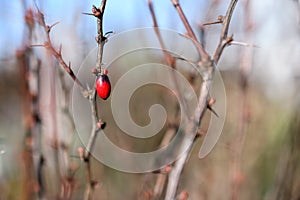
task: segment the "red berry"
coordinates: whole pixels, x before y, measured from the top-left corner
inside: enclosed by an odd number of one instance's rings
[[[111,86],[108,76],[105,74],[100,74],[102,75],[98,75],[96,81],[96,88],[98,96],[104,100],[106,100],[110,95],[111,90]]]

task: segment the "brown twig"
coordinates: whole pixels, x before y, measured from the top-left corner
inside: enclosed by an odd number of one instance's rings
[[[61,142],[61,144],[60,144],[64,162],[65,170],[64,174],[62,178],[62,186],[60,198],[63,199],[71,199],[74,189],[75,177],[74,179],[75,171],[77,169],[73,169],[72,165],[70,162],[70,157],[68,153],[69,145],[71,141],[66,142],[68,143]],[[62,92],[63,100],[61,107],[62,113],[66,118],[70,124],[69,131],[66,132],[70,133],[70,137],[71,139],[75,131],[75,124],[73,119],[72,116],[69,105],[70,99],[70,89],[67,85],[65,78],[65,74],[62,68],[59,71],[59,76],[61,88]]]
[[[61,50],[61,46],[57,51],[54,47],[51,41],[50,34],[51,28],[53,28],[57,23],[50,26],[46,25],[43,13],[37,8],[38,12],[37,13],[38,23],[44,28],[46,35],[47,41],[42,45],[31,45],[34,46],[42,46],[46,48],[56,59],[63,68],[70,76],[82,92],[84,97],[86,97],[89,101],[92,113],[92,128],[90,137],[85,151],[83,155],[83,159],[86,164],[87,182],[86,190],[84,195],[84,199],[92,199],[94,187],[96,185],[94,180],[92,180],[91,164],[90,159],[92,150],[93,150],[96,138],[98,132],[105,127],[105,123],[104,123],[99,119],[97,111],[96,98],[96,93],[95,89],[85,88],[83,84],[81,83],[72,70],[71,65],[66,64],[62,57]],[[102,23],[106,0],[102,0],[101,4],[99,8],[93,6],[92,10],[93,16],[97,17],[98,33],[97,41],[98,45],[98,50],[96,68],[96,76],[98,73],[102,73],[101,67],[102,63],[103,48],[106,39],[103,33]]]
[[[153,195],[155,199],[160,199],[163,191],[165,187],[167,179],[167,175],[169,174],[161,173],[160,173],[156,179],[156,181],[153,192]],[[177,129],[174,127],[173,128],[169,128],[166,132],[164,137],[162,141],[161,142],[160,146],[164,146],[168,144],[176,133]]]
[[[32,51],[26,45],[22,49],[16,52],[17,60],[19,62],[21,79],[20,83],[21,87],[23,108],[23,113],[25,129],[24,142],[24,148],[22,157],[24,161],[24,174],[23,191],[22,195],[23,199],[32,199],[37,197],[36,195],[43,197],[44,188],[42,176],[42,164],[38,161],[39,162],[37,167],[35,167],[33,154],[34,154],[34,143],[40,143],[41,139],[41,121],[39,109],[40,104],[39,91],[39,81],[40,76],[39,72],[40,66],[40,60],[38,60]],[[34,29],[35,22],[32,9],[27,9],[25,15],[26,28],[29,30],[28,35],[24,35],[24,39],[24,43],[31,43]],[[42,150],[40,145],[38,144],[37,152],[39,157],[42,157]],[[36,91],[30,86],[30,82],[32,83],[36,83],[38,87]],[[34,188],[38,188],[38,190],[34,190]]]
[[[191,151],[193,145],[194,137],[193,133],[197,132],[198,127],[201,122],[205,112],[207,110],[207,106],[209,94],[209,89],[212,83],[212,79],[214,74],[215,66],[217,64],[222,52],[226,45],[224,45],[224,37],[226,42],[228,42],[227,36],[230,22],[234,8],[238,0],[231,0],[229,7],[223,21],[222,26],[221,37],[219,44],[212,60],[203,48],[200,42],[197,41],[181,8],[178,0],[171,0],[182,20],[187,30],[189,35],[196,45],[201,56],[201,60],[198,62],[199,67],[203,69],[203,82],[201,86],[199,95],[198,106],[195,111],[193,119],[189,121],[188,125],[185,131],[185,136],[183,139],[180,152],[183,152],[181,156],[175,163],[174,167],[169,175],[169,179],[166,193],[165,200],[171,200],[175,199],[179,182],[180,175]]]
[[[56,25],[59,23],[57,22],[55,23],[49,26],[50,25],[46,25],[44,15],[37,7],[37,13],[38,23],[43,27],[46,34],[47,41],[42,45],[31,45],[34,46],[42,46],[46,48],[50,53],[53,57],[54,56],[59,63],[70,76],[77,85],[82,92],[86,92],[86,90],[82,83],[79,80],[72,70],[70,62],[68,65],[64,60],[63,60],[61,52],[61,45],[59,49],[60,50],[56,50],[53,45],[51,40],[50,33],[51,29]]]
[[[210,20],[211,20],[212,13],[213,13],[220,2],[220,0],[212,0],[212,1],[206,12],[204,20],[206,22]],[[205,48],[206,40],[205,26],[208,25],[214,24],[216,23],[211,23],[211,24],[208,22],[209,23],[199,24],[200,35],[200,39],[199,37],[201,43],[202,43],[204,48]],[[221,24],[219,22],[223,23],[223,15],[222,17],[221,15],[217,17],[217,24]]]
[[[28,77],[30,64],[28,62],[26,50],[20,50],[16,52],[17,56],[17,60],[20,67],[20,74],[22,75],[20,83],[21,87],[22,96],[23,110],[23,118],[25,127],[24,142],[24,148],[22,153],[22,157],[24,164],[23,175],[24,175],[22,196],[26,200],[32,199],[36,196],[32,188],[30,183],[34,183],[35,179],[34,173],[33,156],[33,134],[32,130],[34,121],[33,113],[31,109],[31,94],[29,86],[29,81]]]
[[[182,9],[180,5],[179,0],[171,0],[172,3],[176,9],[181,19],[181,20],[185,27],[187,31],[187,33],[190,38],[195,44],[197,48],[202,60],[209,60],[209,56],[207,52],[205,50],[202,44],[198,41],[196,36],[193,30]]]
[[[163,52],[166,59],[167,64],[173,68],[175,68],[175,59],[170,55],[166,49],[166,47],[162,39],[160,32],[158,28],[158,25],[155,12],[153,6],[152,0],[148,0],[148,5],[152,19],[153,23],[153,26],[161,47]]]
[[[162,49],[167,64],[174,69],[176,68],[176,59],[178,59],[174,57],[166,50],[166,46],[163,40],[159,30],[155,12],[153,6],[152,0],[148,0],[148,5],[152,19],[153,23],[153,26],[158,40]],[[160,173],[157,177],[153,195],[155,199],[159,199],[165,187],[165,185],[167,178],[167,174],[164,173]],[[177,129],[174,125],[170,125],[168,129],[166,131],[164,137],[161,142],[160,146],[164,146],[168,144],[176,133]],[[187,105],[186,101],[180,93],[179,96],[179,101],[181,106],[182,104],[183,108],[183,113],[185,116],[185,118],[188,118],[187,109]],[[176,88],[178,92],[180,92],[179,85],[180,85],[174,73],[176,71],[171,71],[173,72],[171,77]],[[179,106],[178,108],[177,104],[175,109],[179,109]]]
[[[218,45],[213,56],[213,60],[215,64],[217,64],[225,47],[233,40],[232,36],[228,37],[228,33],[230,22],[232,17],[233,11],[238,0],[231,0],[230,4],[226,13],[225,17],[223,17],[222,28]]]
[[[95,89],[93,89],[89,96],[90,108],[91,106],[92,114],[92,124],[93,122],[91,134],[88,142],[84,156],[84,160],[86,163],[87,182],[88,181],[86,188],[85,195],[84,199],[92,199],[95,182],[92,178],[91,166],[90,159],[91,153],[94,148],[94,146],[98,132],[105,127],[105,123],[100,120],[99,117],[97,110],[97,106],[96,99],[97,95]],[[102,70],[102,64],[104,44],[105,44],[106,38],[103,33],[103,17],[105,9],[106,4],[106,0],[102,0],[99,8],[95,8],[97,7],[95,6],[92,7],[92,11],[93,15],[97,18],[97,25],[98,35],[96,40],[98,44],[97,58],[96,67],[96,75],[100,74],[98,73],[103,73]]]

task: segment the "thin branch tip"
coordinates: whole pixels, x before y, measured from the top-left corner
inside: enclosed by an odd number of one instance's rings
[[[255,44],[243,42],[235,41],[234,40],[229,43],[231,45],[236,45],[248,47],[258,48],[262,48],[261,47]]]
[[[54,27],[55,26],[61,22],[58,21],[48,27],[50,28],[50,29]]]

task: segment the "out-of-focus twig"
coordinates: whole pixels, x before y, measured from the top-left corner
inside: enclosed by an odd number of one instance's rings
[[[44,194],[44,187],[42,174],[43,163],[39,162],[43,156],[42,153],[41,145],[33,145],[36,143],[40,143],[41,139],[41,121],[39,109],[40,99],[40,92],[39,85],[40,75],[39,71],[41,62],[34,54],[32,50],[26,46],[16,52],[17,60],[19,62],[21,79],[20,86],[21,84],[21,93],[22,97],[24,122],[25,127],[24,146],[23,156],[24,164],[24,170],[23,191],[22,195],[23,199],[32,199],[37,197],[42,198]],[[26,10],[25,17],[26,28],[28,28],[28,34],[24,35],[24,44],[32,42],[33,37],[33,33],[35,26],[35,22],[33,12],[31,8]],[[39,159],[37,167],[34,164],[34,153],[38,154],[37,158]],[[37,85],[37,89],[35,89],[30,85]]]
[[[249,93],[248,95],[249,85],[249,73],[252,67],[253,48],[245,48],[242,52],[240,62],[239,74],[240,84],[240,93],[239,102],[240,112],[236,136],[233,142],[233,148],[231,164],[232,164],[231,169],[231,199],[235,200],[239,199],[240,188],[242,183],[243,177],[241,166],[241,159],[245,140],[248,127],[250,112]],[[250,0],[244,0],[244,5],[245,23],[244,21],[245,29],[245,35],[246,39],[248,39],[253,29],[253,22],[251,21],[250,10]]]
[[[96,99],[96,90],[88,87],[86,88],[80,81],[74,73],[72,69],[70,64],[66,64],[62,57],[62,47],[60,46],[58,50],[55,49],[51,41],[50,34],[51,29],[58,23],[55,23],[50,26],[45,24],[44,14],[37,8],[38,11],[37,14],[38,23],[44,28],[46,35],[47,40],[44,44],[40,45],[31,45],[34,46],[42,46],[46,48],[51,55],[55,57],[58,62],[69,75],[81,91],[84,97],[88,99],[90,104],[92,115],[92,128],[90,137],[85,151],[83,157],[83,159],[86,164],[87,183],[85,192],[84,199],[92,199],[94,187],[98,184],[92,179],[91,164],[91,153],[93,150],[96,138],[98,132],[105,127],[105,123],[100,120],[98,116],[97,110]],[[92,11],[92,15],[97,18],[98,31],[98,35],[96,39],[98,43],[98,50],[97,59],[96,70],[95,74],[97,75],[102,72],[101,66],[102,62],[103,49],[106,39],[103,33],[102,23],[106,0],[102,0],[100,7],[96,9],[96,6],[93,6]]]
[[[167,64],[174,69],[176,69],[176,58],[174,57],[167,51],[166,46],[162,38],[158,25],[155,12],[153,6],[152,0],[148,0],[148,5],[152,19],[153,23],[153,25],[156,35],[161,47]],[[156,182],[154,188],[153,196],[156,200],[160,198],[165,187],[165,185],[167,178],[167,174],[165,173],[160,173],[157,177]],[[188,118],[186,101],[183,96],[180,92],[179,86],[180,84],[177,79],[175,75],[175,71],[172,71],[171,77],[174,84],[178,92],[179,100],[180,105],[182,105],[183,113],[185,118]],[[160,146],[164,146],[168,144],[176,133],[177,131],[177,127],[171,124],[166,131],[164,137],[161,142]],[[180,107],[176,105],[175,109],[178,110]]]
[[[69,150],[69,144],[71,143],[71,139],[73,135],[75,132],[75,124],[73,119],[72,116],[69,105],[70,99],[70,94],[71,88],[68,87],[65,78],[65,74],[62,68],[59,71],[59,76],[62,93],[62,99],[63,99],[61,107],[62,112],[63,116],[65,116],[70,125],[68,131],[66,131],[69,135],[70,140],[66,142],[60,142],[60,145],[63,156],[64,166],[65,171],[62,177],[61,191],[60,198],[65,199],[71,199],[74,191],[75,184],[75,180],[74,176],[77,169],[77,167],[73,165],[70,161],[70,158],[68,150]]]
[[[31,199],[35,197],[35,193],[30,183],[34,183],[35,180],[33,160],[33,137],[32,128],[34,121],[33,114],[31,108],[31,95],[29,85],[29,81],[28,77],[29,71],[29,65],[26,58],[26,54],[24,50],[18,50],[17,55],[18,64],[20,67],[20,73],[22,77],[20,82],[22,94],[23,110],[23,116],[25,127],[24,144],[24,148],[23,152],[22,157],[24,163],[23,176],[24,174],[23,186],[23,190],[22,195],[25,200]]]

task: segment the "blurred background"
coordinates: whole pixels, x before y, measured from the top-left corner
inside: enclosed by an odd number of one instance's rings
[[[230,29],[235,41],[247,43],[249,47],[234,45],[226,48],[218,65],[226,88],[227,115],[222,135],[213,151],[205,158],[200,160],[197,155],[203,138],[196,140],[192,154],[183,172],[178,191],[187,191],[190,199],[300,199],[300,111],[299,107],[300,49],[299,2],[294,0],[240,0],[234,12]],[[20,1],[0,1],[0,166],[0,199],[82,199],[86,182],[84,166],[77,149],[83,145],[75,131],[72,119],[71,99],[72,82],[66,73],[60,71],[60,66],[49,56],[43,47],[27,48],[29,44],[44,44],[45,34],[38,24],[31,26],[31,8],[34,16],[37,10],[36,4],[44,14],[46,23],[50,25],[60,21],[51,32],[52,41],[57,49],[62,45],[62,54],[66,63],[70,61],[76,73],[89,52],[97,46],[94,38],[97,33],[96,18],[81,14],[90,11],[93,4],[100,5],[99,1],[66,0],[62,1]],[[93,177],[97,181],[94,199],[153,199],[155,183],[158,174],[134,174],[119,172],[93,160]],[[116,34],[138,28],[151,27],[153,23],[146,0],[141,1],[126,1],[108,0],[104,16],[104,32],[112,31]],[[198,1],[181,1],[182,8],[198,36],[204,38],[206,48],[209,53],[213,53],[219,40],[220,25],[201,26],[203,23],[216,21],[217,17],[225,14],[229,0]],[[173,6],[170,1],[152,0],[160,28],[173,30],[184,34],[185,30]],[[153,88],[155,94],[150,97],[146,87],[136,95],[137,101],[148,104],[159,103],[168,105],[170,94],[163,92],[165,98],[161,99],[161,88]],[[138,108],[132,107],[134,119],[147,125],[147,116],[141,116]],[[151,148],[159,146],[163,133],[150,141]],[[132,145],[135,141],[130,143],[129,138],[122,138],[120,145]],[[150,147],[143,144],[138,147],[140,151],[148,151]],[[43,188],[38,182],[39,177],[43,177]],[[113,141],[118,143],[118,139],[111,136]],[[120,45],[131,45],[129,41]],[[163,192],[157,199],[163,199]],[[138,105],[142,108],[144,104]]]

